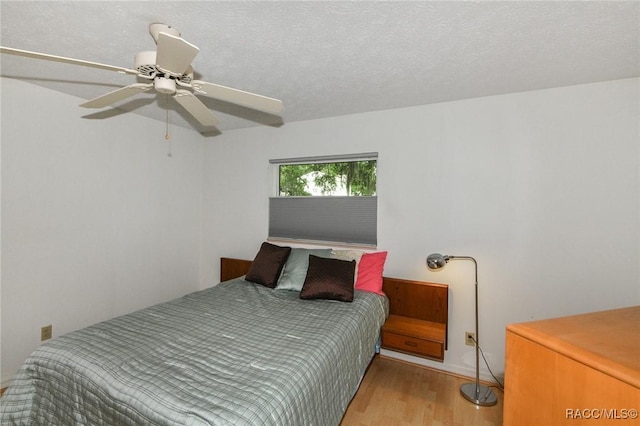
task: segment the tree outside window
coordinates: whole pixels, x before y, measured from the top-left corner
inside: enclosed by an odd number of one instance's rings
[[[358,196],[376,196],[376,178],[377,160],[365,160],[363,161],[328,162],[301,164],[284,164],[279,166],[279,196],[312,196],[316,195],[327,196],[337,195]]]

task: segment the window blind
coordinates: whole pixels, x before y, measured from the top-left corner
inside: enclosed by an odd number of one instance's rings
[[[273,197],[269,199],[269,237],[278,238],[371,245],[377,245],[377,196],[327,196],[325,197]]]

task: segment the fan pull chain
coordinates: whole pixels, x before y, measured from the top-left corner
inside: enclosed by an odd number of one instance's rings
[[[167,105],[166,103],[165,118],[166,127],[165,138],[168,142],[169,140],[168,147],[167,157],[172,157],[171,146],[171,144],[169,132],[169,110],[168,106],[169,100],[168,94],[166,95],[166,99]]]
[[[168,94],[166,98],[167,106],[165,112],[166,131],[165,135],[165,139],[168,140],[170,139],[169,132],[169,120],[168,101]]]

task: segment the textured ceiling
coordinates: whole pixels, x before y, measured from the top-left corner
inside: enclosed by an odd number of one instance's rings
[[[541,2],[373,1],[72,1],[0,1],[1,45],[131,68],[136,52],[156,49],[147,27],[151,22],[164,22],[176,28],[186,40],[202,49],[193,64],[198,79],[282,99],[286,110],[278,117],[200,97],[223,121],[217,128],[222,131],[261,124],[278,125],[290,122],[529,90],[640,76],[640,1],[545,1]],[[17,78],[85,99],[89,99],[135,82],[135,77],[107,71],[11,56],[2,54],[0,71],[3,77]],[[163,121],[168,106],[171,123],[213,135],[185,115],[174,101],[167,103],[165,96],[144,93],[124,102],[119,109],[87,110],[86,118],[103,119],[129,111]]]

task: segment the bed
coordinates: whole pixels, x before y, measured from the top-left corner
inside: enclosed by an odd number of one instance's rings
[[[246,279],[254,261],[227,259],[221,260],[221,283],[213,287],[72,332],[42,344],[23,364],[0,402],[0,424],[209,425],[338,425],[379,345],[381,327],[389,313],[389,300],[379,293],[354,289],[350,303],[322,298],[301,299],[302,292],[275,289]]]

